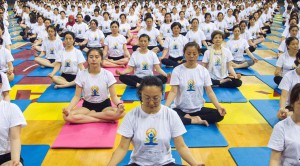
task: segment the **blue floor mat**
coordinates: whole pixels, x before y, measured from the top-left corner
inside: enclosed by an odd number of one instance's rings
[[[259,74],[254,70],[251,68],[244,68],[242,69],[235,69],[235,72],[238,73],[239,73],[246,76],[251,76]]]
[[[263,58],[258,55],[254,53],[252,53],[255,58],[259,60],[263,60]],[[250,60],[251,59],[248,55],[244,55],[245,60]]]
[[[279,100],[250,100],[250,102],[264,118],[273,128],[278,121],[279,123],[279,119],[277,117],[277,113],[280,107],[279,104]]]
[[[24,75],[15,75],[13,80],[10,82],[10,86],[12,87],[24,78]]]
[[[219,102],[230,103],[242,103],[247,102],[247,100],[242,94],[239,90],[238,88],[223,88],[215,87],[217,88],[213,88],[213,90]],[[205,91],[204,95],[204,99],[207,101],[205,102],[210,102],[210,100]]]
[[[271,50],[276,53],[279,53],[279,50],[276,48],[272,48]]]
[[[276,92],[281,93],[281,91],[278,87],[278,85],[274,82],[273,78],[274,80],[274,75],[256,75],[258,79],[259,79],[270,87],[276,91]]]
[[[75,93],[75,87],[63,88],[59,89],[55,89],[53,83],[52,85],[48,87],[44,93],[37,99],[37,102],[70,102],[73,97]]]
[[[12,49],[11,52],[13,56],[15,54],[23,51],[23,49]]]
[[[18,105],[18,106],[21,110],[23,113],[30,104],[31,102],[31,100],[11,100],[11,103],[13,103],[17,105]]]
[[[264,59],[266,62],[274,66],[276,66],[277,59]]]
[[[269,49],[265,46],[261,44],[258,44],[256,50],[267,50]]]
[[[265,38],[265,42],[272,42],[272,40],[268,38]]]
[[[121,100],[126,101],[140,101],[140,100],[137,95],[137,88],[133,87],[127,86],[121,98]],[[162,97],[162,100],[164,100],[165,96],[165,92]],[[164,88],[165,90],[165,86],[164,84]]]
[[[50,147],[49,145],[22,145],[21,150],[21,155],[24,160],[24,165],[27,166],[41,166],[44,159]]]
[[[13,66],[15,67],[24,62],[26,60],[22,59],[15,59],[13,62]]]
[[[130,157],[132,152],[133,151],[129,150],[122,161],[117,165],[120,166],[128,165],[130,161]],[[175,163],[178,164],[182,164],[181,158],[179,154],[176,150],[172,150],[171,153],[172,153],[172,157],[175,159]]]
[[[32,72],[27,75],[30,77],[47,77],[49,73],[51,73],[53,70],[53,68],[45,68],[37,67],[37,68],[32,71]],[[59,75],[59,72],[57,72],[56,75]]]
[[[187,131],[188,132],[183,135],[183,138],[186,144],[189,148],[209,147],[225,147],[229,145],[215,124],[210,124],[209,128],[203,125],[185,125]],[[172,147],[175,147],[172,139],[171,143]]]
[[[172,73],[172,72],[174,68],[172,67],[165,67],[165,65],[164,65],[161,67],[164,72],[168,74],[168,73]]]
[[[269,165],[269,162],[271,153],[271,149],[270,149],[266,147],[241,147],[237,148],[230,148],[229,151],[236,164],[239,166],[265,166]]]

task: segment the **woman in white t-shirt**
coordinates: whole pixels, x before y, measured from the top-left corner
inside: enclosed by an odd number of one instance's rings
[[[296,25],[291,25],[288,30],[289,32],[289,37],[294,37],[298,38],[299,31],[299,27]],[[288,51],[287,48],[286,43],[285,41],[287,40],[283,40],[279,46],[278,49],[279,53],[278,51],[278,56],[280,56],[280,54],[281,54]],[[300,49],[300,44],[299,47]]]
[[[235,72],[232,66],[232,62],[233,58],[232,54],[230,50],[224,47],[222,47],[222,43],[224,39],[223,33],[219,31],[214,31],[211,36],[213,44],[213,46],[204,53],[204,56],[202,61],[205,68],[206,67],[207,68],[210,74],[212,81],[213,85],[221,87],[229,88],[233,88],[240,87],[242,84],[242,80],[241,82],[240,78]],[[232,76],[228,76],[228,72],[230,72]]]
[[[77,45],[85,40],[84,38],[85,36],[86,31],[89,29],[87,24],[84,22],[83,21],[83,15],[81,14],[77,14],[77,24],[76,22],[72,28],[72,31],[75,35],[75,45]],[[83,49],[82,46],[81,49]]]
[[[136,15],[133,7],[130,7],[129,10],[129,15],[127,17],[127,21],[130,25],[131,29],[129,29],[133,32],[138,32],[139,28],[138,26],[140,23],[139,17]]]
[[[292,166],[300,165],[300,134],[299,130],[300,126],[300,102],[299,98],[300,92],[300,83],[298,83],[292,88],[290,96],[292,115],[283,120],[279,122],[275,125],[271,136],[268,145],[268,147],[272,149],[269,165],[271,166],[279,165],[288,166]]]
[[[277,117],[280,119],[284,119],[290,114],[292,103],[290,103],[290,93],[292,88],[298,83],[300,83],[300,51],[298,51],[296,56],[296,60],[294,62],[295,66],[297,66],[297,68],[293,70],[287,72],[282,79],[278,87],[280,90],[281,88],[280,104],[280,108],[277,114]]]
[[[131,27],[129,23],[127,23],[126,15],[125,14],[121,14],[120,16],[120,20],[119,33],[125,37],[128,44],[129,43],[130,43],[133,38],[131,32]]]
[[[186,43],[188,43],[188,39],[184,36],[180,34],[182,26],[181,25],[179,22],[175,22],[173,23],[172,23],[171,27],[173,34],[172,36],[167,37],[165,41],[164,42],[164,49],[162,55],[163,56],[159,58],[163,64],[169,67],[175,67],[179,65],[184,62],[183,59],[184,59],[183,54],[183,49]],[[165,57],[168,55],[168,58]]]
[[[168,75],[161,69],[159,60],[156,54],[152,51],[148,49],[148,46],[150,39],[149,35],[143,34],[139,37],[139,43],[140,49],[134,52],[132,55],[128,64],[128,68],[123,71],[120,71],[116,70],[116,74],[120,75],[119,80],[125,84],[129,86],[135,87],[139,87],[143,77],[151,75],[152,77],[153,73],[153,69],[155,69],[160,75],[156,76],[165,84],[166,83],[168,79]],[[134,75],[126,75],[133,72],[134,70]]]
[[[233,27],[233,38],[229,40],[226,44],[227,48],[231,51],[232,54],[234,59],[232,64],[233,68],[247,68],[253,65],[258,62],[258,61],[249,50],[249,46],[247,41],[245,39],[241,38],[240,37],[240,27],[237,25]],[[244,56],[244,52],[248,53],[246,54],[252,59],[250,60],[245,60]]]
[[[213,31],[217,30],[217,29],[214,23],[211,22],[211,14],[209,13],[205,13],[204,19],[205,17],[205,22],[200,25],[200,29],[204,32],[206,38],[206,42],[212,43],[212,40],[211,35],[213,32]]]
[[[23,159],[21,157],[21,140],[20,136],[21,128],[27,125],[27,124],[23,115],[20,109],[16,104],[0,99],[0,134],[0,165],[3,166],[21,166],[25,163],[23,163]],[[2,75],[0,75],[0,86],[2,83]]]
[[[290,37],[285,40],[285,42],[287,47],[287,51],[280,55],[276,63],[276,67],[274,75],[275,75],[274,80],[274,82],[278,85],[279,85],[282,79],[287,72],[296,68],[297,67],[294,63],[295,59],[296,61],[296,56],[299,49],[299,42],[298,38],[294,37]]]
[[[5,36],[5,29],[3,24],[0,24],[0,38],[2,38],[2,42],[1,46],[3,46],[7,48],[9,50],[11,50],[11,47],[10,47],[12,43],[11,44],[11,39],[7,36]]]
[[[58,37],[57,36],[56,28],[53,26],[51,25],[47,27],[48,37],[42,42],[41,51],[40,55],[39,55],[35,58],[35,62],[44,67],[51,67],[53,68],[55,63],[54,63],[57,57],[59,52],[63,50],[63,45],[62,40]],[[43,58],[43,56],[46,56],[46,58]]]
[[[117,96],[114,84],[117,82],[112,73],[100,67],[103,59],[103,54],[101,50],[97,48],[92,48],[88,51],[87,56],[88,68],[84,70],[78,72],[75,80],[76,88],[75,94],[69,105],[63,109],[64,117],[65,121],[73,123],[80,123],[103,122],[112,122],[121,118],[125,115],[124,110],[124,105],[120,101]],[[75,108],[81,98],[82,94],[84,102],[83,102],[82,107]],[[117,107],[112,107],[110,97],[112,101]]]
[[[240,32],[240,37],[244,39],[248,42],[250,52],[254,52],[256,50],[257,46],[258,45],[254,43],[252,39],[253,39],[250,33],[247,29],[247,23],[245,21],[241,21],[239,24],[240,30],[241,34]]]
[[[166,13],[164,19],[164,21],[160,28],[160,33],[163,38],[164,39],[165,39],[170,36],[172,36],[172,32],[171,28],[172,20],[171,15],[170,13]]]
[[[230,36],[229,30],[228,32],[227,28],[227,24],[225,20],[224,21],[224,16],[222,12],[219,12],[217,16],[217,20],[215,21],[214,22],[216,26],[217,30],[218,30],[224,33],[226,39],[227,38]]]
[[[48,75],[56,85],[55,84],[55,88],[63,88],[70,87],[75,85],[75,81],[74,81],[79,70],[83,70],[84,68],[83,64],[85,61],[82,52],[74,47],[75,37],[75,33],[69,31],[65,33],[65,47],[63,50],[59,52],[57,58],[56,57],[54,68],[52,72]],[[61,76],[55,76],[59,69],[60,69]]]
[[[111,30],[110,26],[112,21],[111,21],[109,17],[111,15],[107,12],[105,12],[104,11],[103,16],[104,19],[100,25],[101,29],[103,32],[105,36],[106,37],[111,34]]]
[[[176,149],[184,160],[190,165],[195,166],[199,166],[203,165],[196,162],[191,153],[185,144],[182,135],[186,132],[185,128],[176,112],[165,106],[161,105],[161,101],[164,88],[161,80],[156,77],[151,76],[147,76],[141,83],[137,93],[142,104],[129,112],[124,118],[121,125],[118,130],[118,132],[122,137],[119,145],[113,154],[107,166],[113,166],[117,165],[122,161],[128,150],[130,143],[132,143],[134,147],[130,159],[129,165],[135,166],[138,165],[162,165],[175,166],[175,160],[172,158],[170,142],[173,138]]]
[[[103,55],[104,53],[103,67],[125,67],[127,64],[129,60],[130,56],[130,54],[127,48],[127,43],[126,39],[123,35],[119,34],[119,24],[117,21],[113,21],[110,25],[112,34],[106,37],[104,41],[104,46]]]
[[[1,39],[0,37],[0,53],[1,51],[0,60],[0,72],[4,72],[7,76],[9,81],[12,81],[14,79],[14,75],[13,70],[14,69],[13,64],[14,59],[12,55],[10,50],[9,50],[5,47],[1,45],[1,44],[3,41],[2,37]]]
[[[181,29],[180,33],[184,36],[186,35],[190,28],[190,24],[189,22],[185,17],[185,12],[183,11],[181,11],[179,12],[180,18],[177,22],[179,22],[181,25]]]
[[[194,42],[198,43],[201,49],[201,54],[203,55],[206,50],[207,50],[208,46],[207,42],[206,41],[206,37],[202,30],[200,29],[199,28],[199,22],[198,18],[193,18],[191,22],[191,28],[186,35],[187,38],[189,42]],[[203,45],[204,47],[201,46]]]
[[[248,26],[248,30],[250,33],[252,37],[253,43],[256,44],[256,45],[261,43],[264,42],[265,38],[264,34],[265,35],[263,32],[262,32],[257,24],[255,24],[255,20],[256,21],[253,15],[250,15],[249,18]]]
[[[0,72],[0,79],[1,77],[0,81],[1,79],[0,86],[0,100],[2,100],[2,99],[9,102],[10,101],[10,97],[9,92],[11,90],[11,86],[10,86],[8,78],[6,74],[2,72]]]
[[[203,124],[208,126],[208,123],[213,123],[221,121],[224,117],[226,113],[225,109],[221,107],[211,87],[212,83],[208,70],[202,66],[197,63],[197,60],[200,52],[200,48],[198,44],[194,42],[190,42],[185,45],[184,50],[184,54],[186,61],[185,63],[178,66],[173,70],[170,83],[171,87],[166,103],[166,106],[170,106],[173,101],[174,101],[172,108],[177,112],[181,119],[184,124]],[[208,108],[204,107],[205,101],[203,97],[204,93],[204,87],[207,94],[214,105],[217,109]]]
[[[98,30],[98,21],[94,19],[90,21],[90,29],[85,33],[84,40],[84,41],[77,44],[84,49],[81,49],[85,52],[88,52],[89,49],[94,48],[102,48],[104,44],[104,41],[105,37],[103,33],[99,28]]]
[[[60,17],[57,22],[56,25],[58,34],[62,37],[64,35],[62,35],[65,30],[66,32],[66,26],[68,21],[68,17],[67,19],[65,11],[60,11]]]
[[[227,24],[227,29],[228,31],[232,31],[233,26],[237,24],[237,20],[236,19],[233,15],[233,11],[230,7],[228,10],[227,8],[227,17],[226,15],[225,20]]]

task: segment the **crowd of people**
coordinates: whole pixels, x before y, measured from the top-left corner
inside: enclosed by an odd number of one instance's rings
[[[186,131],[184,125],[190,124],[209,125],[223,120],[227,112],[218,101],[212,87],[225,88],[236,88],[242,86],[241,75],[234,69],[247,68],[258,62],[257,58],[252,54],[271,32],[273,17],[280,10],[276,0],[236,0],[213,0],[173,1],[152,0],[142,2],[125,0],[117,1],[93,1],[60,1],[48,0],[44,1],[30,0],[26,2],[16,0],[13,9],[15,18],[22,29],[20,35],[26,41],[31,42],[33,50],[37,52],[34,61],[42,67],[54,68],[48,75],[55,84],[55,88],[76,87],[74,96],[67,107],[63,109],[63,117],[66,122],[75,123],[110,122],[124,118],[118,132],[122,138],[108,165],[114,166],[121,162],[128,150],[130,143],[134,146],[129,165],[158,165],[171,166],[176,165],[171,153],[170,139],[174,139],[176,149],[184,161],[193,166],[204,165],[203,161],[196,161],[185,144],[182,136]],[[298,9],[291,0],[285,1],[282,26],[285,26],[280,45],[274,76],[274,81],[282,91],[280,99],[280,106],[277,116],[281,121],[274,128],[269,144],[272,150],[270,165],[299,165],[300,145],[299,141],[300,109],[300,87],[299,14]],[[24,164],[20,154],[20,131],[26,122],[18,106],[10,102],[9,92],[11,88],[9,82],[14,79],[13,57],[11,53],[11,37],[8,31],[8,5],[3,0],[0,7],[0,64],[0,166],[11,165],[15,166]],[[115,74],[119,75],[119,80],[128,86],[137,88],[137,94],[141,104],[125,115],[125,107],[117,96],[115,85],[117,81],[113,74],[105,68],[124,68],[124,70],[116,70]],[[163,86],[170,79],[171,89],[164,105],[160,104],[165,90]],[[204,90],[215,108],[204,107]],[[149,134],[157,139],[147,143],[142,143]],[[173,68],[172,73],[166,73],[161,67]],[[82,98],[82,107],[75,107]],[[55,75],[59,70],[62,75]],[[250,57],[245,59],[244,53]]]

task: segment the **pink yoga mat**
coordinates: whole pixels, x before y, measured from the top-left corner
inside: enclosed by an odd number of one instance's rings
[[[111,72],[113,72],[111,73],[115,76],[120,76],[115,73],[116,70],[122,71],[126,69],[127,68],[104,68],[107,70]]]
[[[67,123],[63,127],[55,141],[52,146],[52,148],[113,148],[115,140],[117,129],[118,124],[116,123],[99,123],[77,124],[72,124]]]

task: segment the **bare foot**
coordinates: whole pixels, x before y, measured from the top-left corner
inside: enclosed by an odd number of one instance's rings
[[[202,120],[199,116],[193,116],[191,119],[191,123],[194,124],[198,124],[202,125],[209,126],[208,122],[206,120]]]
[[[56,89],[63,88],[63,85],[55,85],[54,88]]]
[[[225,82],[233,81],[229,78],[224,78],[226,79],[222,79],[220,82],[220,84],[227,83]]]

